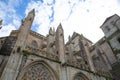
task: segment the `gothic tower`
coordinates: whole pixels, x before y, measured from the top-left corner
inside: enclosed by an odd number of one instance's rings
[[[0,80],[16,80],[17,74],[18,76],[19,69],[23,55],[22,56],[22,52],[25,48],[26,44],[24,43],[26,43],[26,39],[28,36],[32,23],[34,19],[35,14],[35,10],[34,9],[28,13],[27,17],[23,20],[22,19],[22,24],[21,24],[19,32],[17,38],[17,40],[12,51],[7,64],[4,70]]]

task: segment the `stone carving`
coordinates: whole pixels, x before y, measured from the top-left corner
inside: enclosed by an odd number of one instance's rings
[[[82,53],[81,50],[77,51],[72,51],[73,44],[72,46],[70,43],[70,47],[67,47],[66,49],[66,53],[65,57],[66,59],[66,63],[79,68],[88,70],[88,67],[85,63],[85,61],[81,54]],[[73,47],[73,49],[74,49],[74,48]]]
[[[50,27],[49,34],[47,37],[47,57],[49,57],[50,58],[58,61],[59,60],[58,53],[57,55],[55,48],[56,50],[55,43],[55,33],[54,28],[52,31],[52,27],[51,29]]]
[[[36,53],[36,54],[40,52],[41,52],[41,50],[37,48],[33,48],[33,47],[27,45],[26,48],[26,50],[31,51],[29,52]]]
[[[20,80],[55,80],[53,76],[49,70],[50,69],[47,69],[44,65],[40,64],[36,64],[34,65],[27,69],[28,70],[24,72],[23,75]]]
[[[55,45],[55,36],[53,30],[52,32],[52,28],[50,28],[49,33],[49,35],[47,37],[47,42],[48,44],[47,49],[47,53],[52,54],[56,51],[54,51]]]

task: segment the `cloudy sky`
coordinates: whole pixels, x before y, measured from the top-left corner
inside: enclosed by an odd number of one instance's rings
[[[0,37],[7,36],[10,34],[11,30],[14,30],[19,29],[20,23],[21,25],[21,20],[26,17],[27,13],[34,8],[35,8],[35,19],[32,26],[32,30],[37,32],[43,35],[45,35],[47,34],[50,27],[55,27],[55,30],[60,23],[61,23],[64,29],[65,41],[67,41],[69,34],[70,36],[74,33],[72,32],[76,32],[82,34],[93,42],[95,43],[97,41],[104,36],[104,35],[100,27],[107,17],[112,16],[110,15],[116,14],[120,15],[120,0],[0,0],[0,21],[2,18],[3,22],[2,28],[0,31]]]

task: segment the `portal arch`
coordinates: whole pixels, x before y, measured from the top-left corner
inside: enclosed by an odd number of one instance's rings
[[[57,75],[55,71],[44,61],[36,61],[31,63],[23,69],[18,77],[18,79],[16,80],[59,80]]]

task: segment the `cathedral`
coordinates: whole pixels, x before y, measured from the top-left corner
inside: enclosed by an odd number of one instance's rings
[[[111,16],[107,18],[100,28],[101,28],[105,35],[104,37],[94,44],[88,39],[81,34],[79,34],[75,32],[73,34],[65,44],[64,39],[64,31],[61,24],[59,24],[56,30],[54,28],[50,28],[49,32],[47,36],[44,36],[38,33],[31,30],[30,31],[35,15],[35,11],[33,8],[28,14],[25,19],[22,20],[19,30],[13,30],[10,34],[9,36],[0,38],[0,80],[119,80],[120,78],[120,17],[116,14]]]

